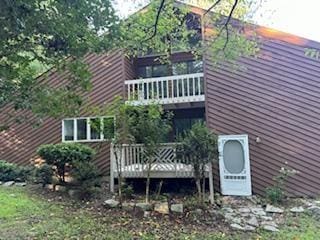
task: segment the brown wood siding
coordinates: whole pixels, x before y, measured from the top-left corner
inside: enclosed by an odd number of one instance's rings
[[[13,119],[4,114],[0,114],[0,122],[9,122],[10,129],[0,133],[0,159],[25,165],[37,159],[36,150],[41,144],[57,143],[61,142],[61,119],[46,118],[40,127],[34,128],[29,124],[16,124]],[[130,67],[129,63],[125,63],[124,56],[119,52],[98,55],[94,54],[88,54],[85,59],[89,66],[92,76],[91,80],[93,87],[91,91],[83,95],[86,105],[91,107],[102,106],[107,103],[111,102],[116,95],[122,95],[124,87],[124,69]],[[110,157],[109,146],[107,143],[85,143],[94,148],[97,153],[94,160],[101,171],[105,174],[109,174]],[[66,83],[65,75],[52,71],[48,73],[47,82],[54,87],[58,87]],[[3,113],[14,112],[8,107],[2,110]],[[89,113],[83,110],[81,116],[90,116]],[[31,121],[35,119],[30,113],[28,120]]]
[[[279,173],[279,169],[287,162],[289,166],[300,172],[288,180],[288,189],[291,194],[304,196],[308,195],[315,196],[320,194],[320,153],[319,149],[320,137],[320,62],[306,57],[305,52],[306,45],[299,46],[278,40],[265,39],[256,58],[244,58],[239,61],[244,68],[234,71],[226,64],[222,64],[218,67],[213,65],[209,53],[205,57],[206,101],[206,113],[208,126],[219,134],[249,134],[249,142],[253,192],[263,194],[266,187],[273,183],[272,178]],[[217,186],[220,179],[216,173],[215,181]],[[261,137],[261,143],[256,143],[256,137]]]

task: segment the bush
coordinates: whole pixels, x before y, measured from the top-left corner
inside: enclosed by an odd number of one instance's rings
[[[289,177],[290,177],[298,173],[295,169],[290,168],[287,166],[288,162],[285,162],[285,166],[283,167],[279,170],[279,174],[272,179],[275,181],[275,184],[272,186],[266,188],[266,197],[271,203],[275,204],[283,202],[285,195],[286,197],[286,192],[285,185]]]
[[[52,166],[51,166],[47,164],[43,164],[38,168],[36,168],[35,173],[35,181],[39,183],[42,183],[43,187],[47,184],[49,184],[53,182],[53,176],[54,170],[53,172]]]
[[[78,161],[83,162],[92,160],[94,154],[94,150],[87,146],[81,144],[75,143],[61,143],[59,144],[52,144],[44,145],[40,146],[37,152],[39,156],[45,160],[47,164],[52,165],[56,167],[56,173],[60,181],[65,182],[65,177],[66,165],[71,165],[74,161]]]
[[[11,163],[5,162],[7,161],[0,160],[0,181],[12,181],[16,179],[17,177],[17,165]]]
[[[30,166],[20,166],[16,164],[7,162],[3,160],[0,160],[0,181],[24,181],[29,180],[32,176],[33,175],[32,173],[34,169],[34,167]]]
[[[91,197],[97,192],[97,188],[101,186],[101,176],[98,170],[95,165],[91,162],[87,161],[74,161],[72,166],[71,175],[75,183],[79,185],[80,195],[81,198],[87,198]]]

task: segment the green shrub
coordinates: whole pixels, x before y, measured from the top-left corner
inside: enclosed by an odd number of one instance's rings
[[[40,146],[37,152],[39,156],[45,160],[47,164],[55,166],[57,175],[60,181],[65,182],[65,177],[66,165],[72,165],[74,161],[83,162],[92,160],[94,154],[94,150],[87,146],[81,144],[75,143],[61,143],[59,144],[52,144],[44,145]]]
[[[285,162],[285,166],[283,167],[279,170],[279,174],[272,179],[275,181],[275,184],[272,186],[266,188],[266,197],[271,203],[275,204],[283,202],[284,199],[286,195],[286,187],[285,185],[289,177],[290,177],[298,173],[295,169],[290,168],[287,166],[288,162]]]
[[[97,168],[92,162],[86,161],[74,161],[72,166],[71,175],[75,183],[79,186],[80,196],[82,198],[89,198],[93,196],[97,191],[98,187],[102,186],[101,185],[101,176]]]
[[[122,184],[122,193],[125,198],[128,199],[132,198],[134,193],[134,189],[133,189],[132,185],[128,184]]]
[[[30,166],[20,166],[16,164],[7,162],[3,160],[0,160],[0,181],[24,181],[28,180],[32,177],[33,173],[34,167]]]
[[[36,168],[35,173],[35,181],[38,183],[42,183],[43,187],[47,184],[48,184],[52,183],[53,179],[53,176],[54,172],[51,166],[47,164],[43,164],[38,168]]]
[[[17,172],[17,168],[18,168],[16,164],[5,162],[7,161],[1,160],[0,161],[0,181],[11,181],[16,180],[17,176],[18,178]]]

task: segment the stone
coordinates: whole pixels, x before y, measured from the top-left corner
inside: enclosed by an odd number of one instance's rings
[[[262,209],[264,208],[258,207],[253,207],[255,208],[251,208],[251,212],[255,215],[261,216],[265,216],[266,214],[266,212]]]
[[[248,208],[240,208],[237,210],[241,213],[249,213],[252,211]]]
[[[224,212],[233,213],[234,211],[232,208],[228,207],[223,207],[221,210]]]
[[[169,214],[169,207],[167,202],[162,202],[164,203],[156,203],[154,207],[154,211],[162,214]]]
[[[27,185],[27,183],[25,182],[17,182],[16,181],[15,186],[18,186],[23,187]]]
[[[229,221],[230,221],[236,216],[232,213],[227,213],[225,214],[224,215],[225,219]]]
[[[4,182],[0,181],[0,185],[2,185],[2,183]]]
[[[135,203],[130,203],[132,202],[127,203],[129,202],[125,202],[123,203],[122,204],[122,208],[125,210],[131,210],[135,207]]]
[[[269,204],[266,206],[266,210],[264,211],[271,213],[278,213],[280,214],[284,212],[283,209],[273,206]]]
[[[234,223],[241,224],[242,221],[241,218],[238,218],[236,217],[230,220]]]
[[[304,208],[300,206],[301,207],[294,207],[290,209],[290,212],[295,213],[300,213],[304,212]]]
[[[105,201],[104,200],[104,205],[105,205],[110,208],[115,208],[119,206],[119,201],[117,201],[113,199],[109,199]]]
[[[235,230],[239,230],[243,231],[244,229],[241,225],[234,223],[230,225],[231,228]]]
[[[14,197],[15,199],[16,195],[14,194],[9,194],[10,197]]]
[[[172,204],[170,208],[172,212],[179,213],[183,213],[183,204]]]
[[[320,219],[320,207],[316,206],[312,206],[307,209],[311,212],[311,214],[314,216],[318,219]]]
[[[256,229],[254,226],[246,225],[242,228],[244,228],[244,231],[255,231]]]
[[[256,217],[254,216],[253,215],[250,219],[246,220],[246,222],[247,224],[252,226],[257,227],[259,226],[259,223]]]
[[[144,211],[149,211],[153,210],[153,208],[152,204],[148,203],[138,203],[137,202],[136,207],[142,209]]]
[[[151,216],[151,212],[149,211],[144,211],[144,217],[147,218]]]
[[[279,226],[274,222],[272,221],[263,221],[262,223],[261,221],[261,226],[272,226],[276,228]]]
[[[276,232],[280,231],[276,228],[276,227],[268,225],[264,225],[266,226],[263,226],[263,229],[267,231]]]
[[[4,186],[6,187],[14,185],[16,183],[13,181],[7,181],[9,182],[4,182],[3,185]]]
[[[56,190],[54,191],[65,192],[67,191],[67,188],[64,186],[60,185],[56,185],[54,189]]]
[[[260,216],[261,219],[267,221],[271,221],[274,219],[270,216]]]

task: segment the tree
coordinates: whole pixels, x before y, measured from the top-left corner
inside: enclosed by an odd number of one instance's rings
[[[144,157],[146,168],[147,177],[146,182],[146,203],[150,202],[149,201],[150,189],[150,176],[152,164],[157,160],[157,153],[161,145],[161,143],[165,142],[165,139],[171,128],[170,122],[171,114],[169,113],[165,113],[160,105],[154,104],[144,106],[136,106],[132,115],[130,123],[130,130],[131,134],[134,138],[136,143],[140,143],[144,145]]]
[[[124,166],[122,166],[122,161],[124,156],[122,154],[124,148],[124,144],[129,144],[133,143],[135,139],[132,135],[130,128],[134,126],[133,123],[132,114],[135,108],[134,106],[125,103],[125,102],[121,97],[117,96],[111,103],[107,105],[102,109],[98,109],[98,115],[105,116],[112,116],[112,122],[107,123],[106,121],[103,121],[101,127],[101,122],[94,121],[90,123],[98,132],[102,131],[105,141],[111,143],[112,150],[111,153],[114,156],[115,160],[118,182],[118,196],[121,205],[122,203],[122,188],[124,180],[123,181],[122,170]],[[113,171],[113,169],[110,170]]]
[[[178,145],[178,152],[177,156],[184,162],[193,166],[194,176],[195,181],[198,193],[198,198],[200,203],[203,203],[205,196],[205,188],[206,168],[212,164],[218,157],[218,153],[217,136],[211,132],[204,123],[195,123],[189,131],[186,131],[180,139],[181,145]]]
[[[188,49],[197,57],[202,56],[205,50],[209,49],[216,63],[222,60],[234,61],[240,56],[246,56],[254,54],[257,50],[257,45],[253,38],[247,39],[242,32],[241,21],[245,19],[250,9],[251,0],[203,0],[198,2],[208,6],[200,17],[190,14],[190,8],[171,0],[150,0],[147,8],[125,20],[120,21],[110,0],[47,1],[27,0],[4,0],[1,5],[0,30],[0,108],[9,105],[13,106],[15,110],[30,110],[39,117],[49,116],[56,117],[76,114],[82,104],[81,93],[90,90],[90,73],[82,58],[88,52],[102,52],[109,51],[115,48],[123,48],[128,56],[137,56],[151,51],[161,53],[161,60],[170,62],[170,53],[175,50]],[[39,79],[34,78],[49,67],[55,70],[67,71],[67,83],[58,88],[51,88],[45,80],[46,74]],[[208,34],[207,30],[201,32],[201,26],[207,26],[203,29],[213,29],[207,25],[213,23],[214,29],[214,34]],[[232,17],[236,17],[241,20],[235,24],[231,24]]]
[[[78,108],[81,103],[78,92],[90,90],[90,76],[87,69],[82,61],[82,57],[89,52],[100,52],[112,49],[114,43],[113,38],[118,35],[118,19],[110,0],[102,0],[54,1],[48,0],[44,1],[32,0],[5,0],[1,2],[0,28],[0,108],[11,104],[16,110],[23,109],[31,110],[36,114],[56,117],[63,114],[67,109],[70,113]],[[53,89],[45,82],[34,78],[47,69],[52,67],[56,70],[65,70],[70,73],[68,83],[62,87]],[[66,103],[60,109],[44,108],[47,102],[52,106],[57,103]]]

